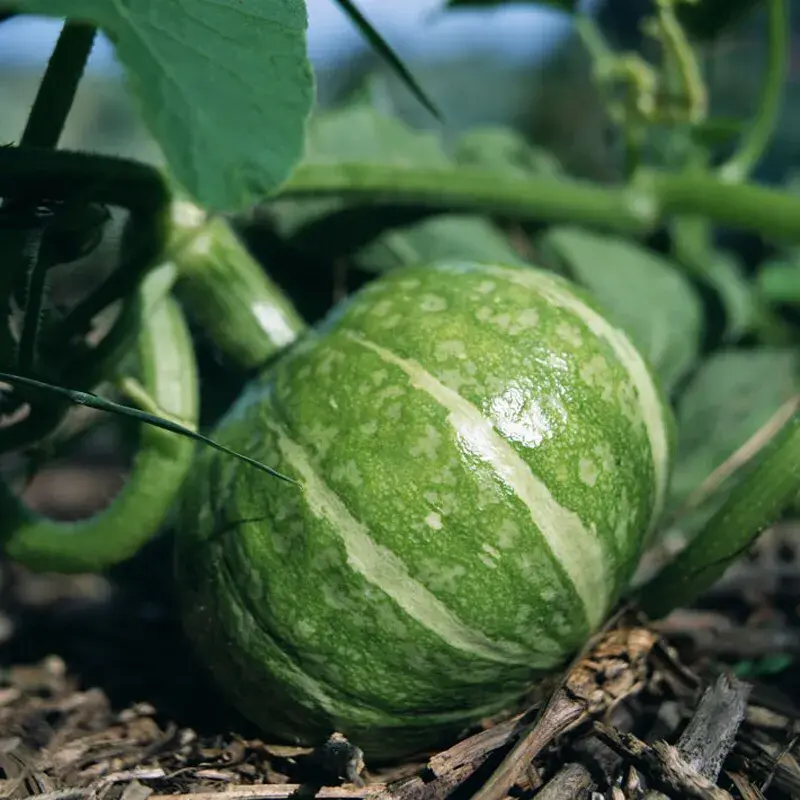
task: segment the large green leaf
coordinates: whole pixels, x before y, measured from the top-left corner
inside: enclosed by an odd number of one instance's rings
[[[800,392],[800,355],[793,350],[765,348],[756,350],[732,349],[718,352],[703,364],[686,388],[677,405],[678,435],[678,450],[671,491],[674,503],[682,501],[768,421],[783,404]]]
[[[368,271],[383,271],[405,263],[443,258],[470,257],[517,262],[520,258],[495,225],[483,218],[467,215],[441,215],[419,221],[421,213],[406,209],[397,211],[361,205],[349,207],[341,200],[276,201],[270,209],[280,233],[303,251],[329,257],[349,255],[357,266]],[[407,165],[413,168],[446,166],[452,163],[436,134],[414,130],[397,119],[379,114],[367,102],[358,102],[342,109],[321,113],[313,117],[309,126],[304,164],[351,162],[362,164]]]
[[[307,17],[304,0],[34,0],[15,0],[14,7],[23,12],[83,20],[98,25],[114,44],[143,119],[162,150],[172,175],[198,203],[212,210],[238,211],[278,189],[302,154],[305,123],[313,102],[313,76],[306,52]]]
[[[378,114],[367,102],[359,101],[343,108],[314,114],[308,126],[303,164],[351,162],[369,164],[407,164],[417,166],[442,166],[447,160],[435,135],[414,131],[396,119]],[[281,235],[292,240],[302,251],[339,256],[349,252],[359,240],[358,235],[364,228],[380,229],[380,220],[375,221],[369,208],[340,222],[336,220],[330,228],[324,226],[325,218],[347,208],[345,203],[335,199],[310,200],[279,200],[271,205],[270,212]]]
[[[735,341],[750,330],[757,317],[757,299],[753,287],[738,260],[730,254],[719,250],[714,252],[705,269],[704,278],[708,285],[717,292],[725,313],[725,324],[724,339],[729,342]]]
[[[439,260],[463,259],[512,264],[524,262],[501,231],[487,219],[470,215],[446,214],[421,221],[409,227],[388,231],[377,240],[358,251],[353,258],[354,264],[366,271],[380,272],[413,263],[429,263]]]
[[[515,177],[523,177],[533,174],[557,176],[562,173],[561,166],[555,156],[543,149],[535,147],[518,132],[512,129],[500,126],[480,126],[467,131],[457,140],[454,152],[454,158],[459,164],[490,169]]]
[[[773,260],[766,262],[761,266],[758,278],[759,285],[764,297],[768,300],[775,303],[783,303],[800,304],[800,259],[795,260]]]
[[[317,114],[310,120],[306,150],[304,161],[311,163],[334,163],[344,161],[354,162],[422,166],[443,166],[449,162],[436,135],[415,130],[396,119],[379,113],[365,103],[357,103],[341,109]]]
[[[757,317],[757,300],[753,287],[737,258],[729,252],[719,249],[714,243],[713,230],[708,220],[702,217],[688,216],[674,219],[671,231],[673,248],[672,257],[696,280],[715,293],[722,307],[724,317],[721,334],[725,342],[735,341],[749,331]],[[711,328],[717,323],[709,319]]]
[[[663,257],[631,241],[569,226],[559,226],[549,230],[536,242],[560,262],[567,274],[590,291],[612,320],[626,331],[659,375],[666,390],[670,392],[695,362],[699,351],[702,316],[701,302],[694,289],[677,267]]]

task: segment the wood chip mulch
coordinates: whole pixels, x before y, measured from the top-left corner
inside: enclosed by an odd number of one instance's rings
[[[559,677],[542,687],[526,715],[486,724],[448,749],[390,769],[365,765],[357,745],[338,735],[314,751],[267,742],[227,705],[192,656],[182,636],[170,590],[169,542],[158,542],[108,577],[34,575],[5,563],[0,574],[0,800],[164,800],[178,796],[190,800],[276,800],[317,797],[380,800],[414,800],[536,798],[544,800],[702,798],[800,798],[800,692],[796,660],[800,654],[800,564],[797,525],[783,525],[764,534],[752,556],[736,566],[703,602],[653,625],[629,614],[620,614]]]

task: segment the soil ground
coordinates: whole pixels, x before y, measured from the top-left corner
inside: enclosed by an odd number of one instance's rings
[[[340,740],[311,752],[266,741],[222,699],[184,640],[171,590],[169,539],[164,536],[127,564],[105,576],[36,575],[4,563],[0,579],[0,799],[17,800],[38,794],[37,800],[144,800],[162,795],[225,794],[219,800],[323,796],[421,800],[470,796],[505,763],[513,743],[531,735],[521,728],[536,715],[486,726],[450,750],[389,769],[361,768],[358,749]],[[613,680],[623,677],[621,701],[560,737],[540,734],[544,745],[535,760],[516,765],[513,790],[489,786],[483,800],[511,795],[553,798],[614,797],[706,797],[777,798],[800,797],[800,754],[796,746],[800,730],[800,692],[796,660],[800,654],[800,563],[797,525],[787,521],[767,532],[753,551],[697,607],[676,612],[655,628],[663,643],[638,666],[623,653]],[[96,458],[93,462],[48,470],[32,486],[28,499],[38,508],[60,518],[81,517],[110,497],[122,481],[123,466]],[[705,689],[723,690],[722,707],[699,703]],[[591,675],[611,674],[603,662]],[[723,678],[732,672],[745,682]],[[719,744],[716,756],[707,749]]]

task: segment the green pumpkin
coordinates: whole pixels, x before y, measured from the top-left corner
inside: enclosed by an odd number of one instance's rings
[[[208,448],[199,452],[178,516],[177,573],[189,638],[238,707],[271,737],[301,744],[319,744],[334,730],[343,732],[373,760],[390,760],[446,744],[479,719],[514,708],[540,675],[563,663],[603,621],[632,575],[663,504],[673,449],[672,420],[657,383],[636,348],[573,284],[539,269],[468,263],[440,263],[396,270],[368,284],[304,337],[248,388],[215,429],[214,438],[295,478],[302,488],[273,478]]]

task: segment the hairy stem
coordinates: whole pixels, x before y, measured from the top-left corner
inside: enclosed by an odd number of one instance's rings
[[[7,366],[19,361],[20,355],[18,344],[13,335],[10,322],[12,310],[11,300],[17,287],[22,283],[26,287],[25,300],[27,305],[29,294],[28,290],[40,259],[43,247],[46,210],[23,204],[14,207],[4,206],[0,208],[0,249],[4,254],[4,262],[0,278],[0,363]]]
[[[90,201],[122,207],[136,214],[150,213],[154,208],[166,207],[172,198],[167,180],[162,172],[153,166],[131,159],[98,154],[36,147],[0,147],[0,197],[29,200],[45,197],[54,200]]]
[[[767,0],[768,28],[768,62],[759,107],[753,124],[743,139],[738,149],[718,170],[720,177],[726,182],[739,183],[748,177],[768,147],[780,117],[781,104],[788,71],[790,51],[790,23],[789,0]]]
[[[20,372],[27,374],[35,371],[36,354],[40,324],[43,311],[47,272],[50,265],[47,252],[48,248],[42,245],[39,238],[40,243],[35,261],[27,272],[27,279],[25,295],[25,310],[18,351],[17,365]]]
[[[95,39],[96,29],[91,25],[67,20],[64,24],[39,87],[20,141],[20,147],[55,148],[60,138]],[[18,245],[21,253],[35,249],[38,257],[25,260],[25,304],[23,328],[18,350],[17,367],[24,374],[36,368],[34,362],[45,293],[48,264],[40,246],[43,230],[31,229],[21,236]],[[10,200],[18,214],[28,214],[33,221],[37,216],[37,197],[21,201]],[[4,285],[4,297],[8,296],[18,273],[14,270]]]

